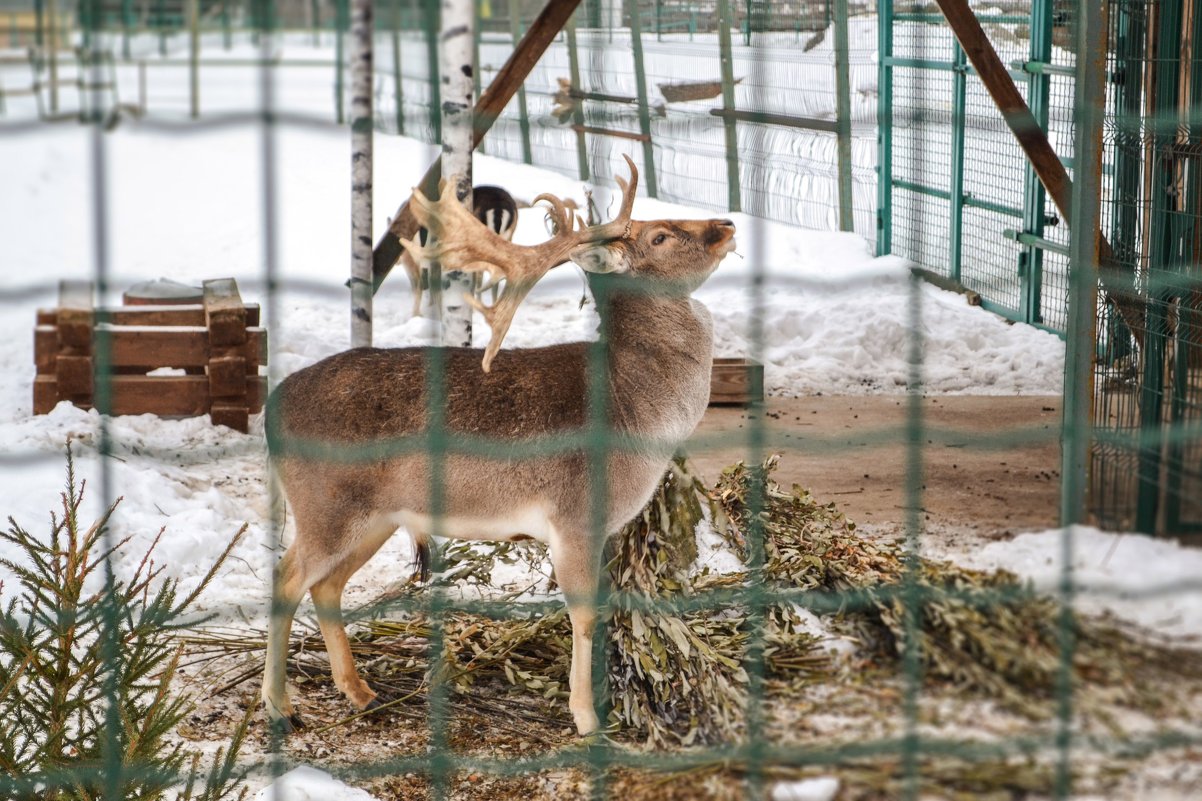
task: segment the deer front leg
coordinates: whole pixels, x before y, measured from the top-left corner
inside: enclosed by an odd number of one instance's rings
[[[572,654],[569,681],[570,690],[569,707],[580,735],[590,734],[600,728],[594,705],[592,671],[592,644],[597,615],[596,601],[599,560],[593,556],[588,534],[582,532],[578,538],[565,542],[559,537],[552,537],[552,560],[554,571],[565,597],[572,626]]]

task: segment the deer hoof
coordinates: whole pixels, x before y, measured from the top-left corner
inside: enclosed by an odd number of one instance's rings
[[[599,721],[595,712],[591,707],[586,710],[573,711],[573,715],[579,736],[587,736],[596,732],[599,728]]]
[[[282,717],[269,717],[268,723],[272,732],[281,736],[286,736],[306,727],[301,717],[294,712]]]

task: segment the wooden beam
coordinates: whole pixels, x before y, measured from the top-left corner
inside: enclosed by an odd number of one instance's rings
[[[1072,228],[1072,183],[1064,167],[985,33],[979,21],[965,0],[936,0],[969,60],[1066,223]],[[1133,275],[1120,270],[1114,261],[1112,248],[1104,235],[1099,234],[1099,274],[1102,287],[1137,340],[1141,343],[1145,317],[1143,300],[1133,286]]]
[[[473,149],[479,145],[487,132],[528,76],[534,66],[577,8],[581,0],[550,0],[532,24],[508,60],[478,100],[473,111]],[[401,255],[400,239],[411,239],[419,227],[409,210],[407,197],[394,216],[388,230],[377,243],[373,252],[373,292],[377,290]],[[430,197],[436,197],[441,174],[441,159],[430,166],[419,185],[422,192]]]

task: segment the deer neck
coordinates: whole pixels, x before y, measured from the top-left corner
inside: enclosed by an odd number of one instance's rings
[[[599,276],[607,286],[600,292],[596,281],[591,281],[602,321],[602,335],[608,343],[607,353],[611,398],[611,418],[615,428],[658,438],[683,439],[690,434],[703,413],[708,402],[712,352],[712,327],[708,309],[685,294],[667,295],[638,292],[638,285],[627,285],[632,291],[622,291],[625,280]]]

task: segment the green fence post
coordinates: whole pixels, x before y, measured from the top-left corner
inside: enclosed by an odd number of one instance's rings
[[[442,144],[441,120],[441,104],[440,63],[438,44],[438,34],[441,24],[441,7],[438,0],[425,0],[425,12],[422,16],[426,37],[429,86],[429,96],[428,117],[431,130],[433,143]]]
[[[1177,135],[1164,123],[1175,115],[1179,88],[1182,0],[1165,0],[1159,5],[1157,43],[1152,106],[1154,115],[1153,136],[1155,160],[1145,168],[1152,170],[1148,271],[1151,278],[1168,271],[1177,263],[1173,220],[1176,215],[1170,201],[1171,191],[1176,186],[1176,168],[1174,160],[1164,157]],[[1141,434],[1136,515],[1136,530],[1147,533],[1155,533],[1160,503],[1164,408],[1165,360],[1168,330],[1167,309],[1170,293],[1161,287],[1150,290],[1139,401]]]
[[[956,282],[961,282],[964,194],[965,123],[966,109],[966,80],[967,66],[965,53],[958,41],[953,41],[953,67],[952,130],[949,199],[949,277]]]
[[[345,90],[345,40],[349,24],[349,0],[335,0],[335,116],[337,125],[344,124],[345,120],[344,98]]]
[[[1197,320],[1198,307],[1185,301],[1191,294],[1183,280],[1174,347],[1174,377],[1170,409],[1170,421],[1177,431],[1190,423],[1189,414],[1191,407],[1196,422],[1202,394],[1196,383],[1191,387],[1190,363],[1202,347],[1199,337],[1202,332]],[[1188,475],[1196,485],[1198,481],[1198,467],[1196,457],[1192,466],[1187,458],[1187,443],[1178,435],[1170,440],[1167,459],[1167,484],[1165,494],[1165,527],[1167,532],[1200,531],[1202,520],[1182,520],[1182,498],[1188,490],[1185,484]],[[1181,250],[1186,277],[1199,278],[1202,267],[1202,201],[1202,170],[1196,160],[1194,169],[1188,172],[1185,195],[1185,225],[1194,227],[1183,233]],[[1195,144],[1202,140],[1202,123],[1198,116],[1202,106],[1202,54],[1194,47],[1190,74],[1189,107],[1192,111],[1188,126],[1189,141]],[[1195,9],[1191,42],[1202,42],[1202,15]],[[1199,446],[1196,436],[1191,444],[1196,454]]]
[[[186,5],[189,29],[189,82],[190,114],[191,118],[196,119],[200,117],[199,80],[200,38],[199,7],[199,0],[187,0]]]
[[[733,64],[731,34],[732,22],[730,0],[718,0],[719,17],[718,22],[723,108],[727,113],[724,117],[724,134],[728,184],[728,207],[731,212],[742,212],[737,130],[737,123],[733,115],[735,107]]]
[[[310,7],[310,12],[312,28],[312,42],[315,47],[320,45],[321,21],[321,9],[319,0],[311,0]]]
[[[224,49],[228,51],[232,48],[232,31],[231,16],[229,10],[229,6],[230,0],[223,0],[220,14]]]
[[[395,90],[394,94],[396,107],[395,115],[398,135],[404,135],[405,128],[404,121],[404,99],[401,43],[400,39],[401,23],[401,0],[392,0],[392,45],[393,67]]]
[[[156,21],[159,32],[159,53],[161,57],[166,57],[167,53],[167,46],[166,13],[165,0],[158,0],[156,5],[157,9],[157,17]]]
[[[1043,248],[1027,246],[1020,249],[1017,268],[1020,282],[1019,320],[1030,323],[1042,323],[1042,274]],[[1031,12],[1029,60],[1033,63],[1047,64],[1051,59],[1053,17],[1052,0],[1033,0]],[[1046,191],[1031,164],[1025,163],[1023,214],[1023,230],[1035,237],[1043,238],[1046,215]],[[1046,131],[1048,127],[1050,80],[1050,74],[1044,69],[1027,69],[1028,105],[1039,126]]]
[[[573,103],[573,122],[577,134],[576,138],[579,174],[582,181],[588,180],[590,175],[587,154],[587,148],[584,129],[583,99],[577,98],[577,102]],[[570,17],[565,29],[569,58],[571,90],[580,90],[580,73],[577,47],[575,13]]]
[[[45,39],[45,23],[44,0],[34,0],[35,28],[34,34],[35,38],[35,45],[39,51],[43,48]]]
[[[876,238],[875,252],[878,256],[891,254],[892,215],[892,67],[889,62],[893,55],[893,0],[878,0],[878,47],[879,57],[878,80],[878,166],[877,189]]]
[[[648,196],[657,199],[658,193],[653,144],[651,138],[651,126],[648,106],[640,14],[638,0],[631,0],[631,31],[633,56],[636,75],[636,87],[641,135],[645,138],[642,142],[645,184]]]
[[[131,49],[130,45],[132,24],[133,24],[133,0],[121,0],[122,47],[122,58],[127,61],[131,58]]]
[[[521,140],[523,163],[532,164],[532,153],[530,133],[530,126],[524,81],[518,90],[519,125]],[[516,50],[522,36],[521,6],[519,0],[509,0],[509,20],[511,36]]]
[[[849,57],[848,0],[835,0],[835,32],[836,123],[839,212],[839,223],[841,231],[854,231],[854,215],[852,169],[851,131],[852,124],[851,115]]]

